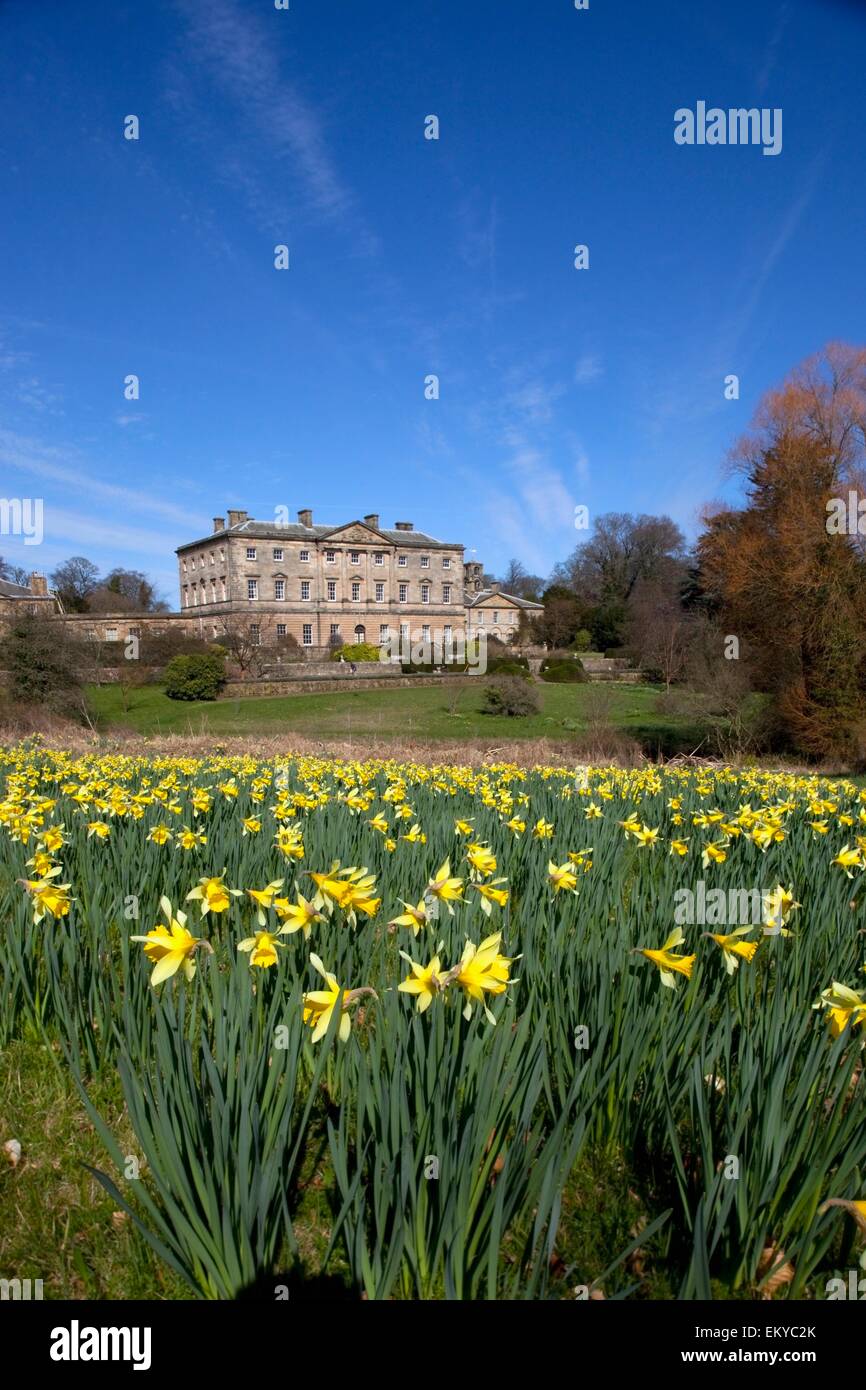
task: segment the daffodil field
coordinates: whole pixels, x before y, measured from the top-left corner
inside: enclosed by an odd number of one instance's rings
[[[320,1271],[341,1270],[350,1289],[372,1299],[510,1299],[642,1296],[640,1247],[679,1297],[819,1297],[828,1277],[860,1259],[866,1230],[866,933],[866,792],[851,782],[732,769],[451,767],[304,758],[77,756],[34,744],[0,751],[0,1043],[40,1037],[75,1078],[106,1150],[99,1179],[193,1296],[224,1299],[277,1282],[302,1257],[296,1228],[299,1199],[312,1165],[324,1163],[332,1218]],[[633,1239],[598,1251],[592,1267],[569,1266],[561,1219],[575,1173],[613,1154],[646,1197],[646,1217]],[[137,1149],[127,1154],[88,1095],[93,1076],[118,1073]],[[757,916],[732,921],[729,903],[754,889]]]

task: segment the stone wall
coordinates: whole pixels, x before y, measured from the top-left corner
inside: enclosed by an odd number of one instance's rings
[[[346,690],[347,682],[344,678],[306,677],[292,680],[228,681],[220,695],[219,699],[319,694]],[[410,676],[399,674],[386,678],[379,676],[361,678],[360,674],[350,678],[354,683],[353,689],[366,691],[387,689],[464,685],[480,677],[470,675],[448,676]]]

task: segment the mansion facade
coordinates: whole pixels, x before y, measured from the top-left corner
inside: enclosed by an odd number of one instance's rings
[[[66,614],[42,576],[32,574],[29,586],[0,582],[0,619],[24,606],[52,613],[77,630],[77,635],[105,642],[125,641],[147,630],[176,628],[209,641],[218,641],[228,628],[244,627],[254,645],[276,646],[291,636],[312,655],[340,644],[433,641],[446,646],[484,634],[508,642],[543,610],[542,605],[502,591],[499,585],[486,583],[480,561],[464,562],[463,543],[438,540],[403,520],[383,529],[377,513],[336,526],[314,525],[312,511],[303,509],[295,522],[257,521],[240,509],[214,518],[211,534],[177,547],[180,608],[175,613],[101,612]]]
[[[541,612],[543,607],[484,583],[482,565],[476,561],[465,563],[463,543],[438,540],[404,520],[384,529],[377,513],[336,526],[314,525],[312,510],[299,510],[296,522],[258,522],[239,509],[214,518],[212,534],[177,548],[181,614],[198,619],[204,634],[216,638],[225,620],[248,622],[254,641],[272,645],[291,635],[306,649],[326,649],[339,643],[438,640],[446,644],[483,633],[507,642],[519,630],[521,614],[530,617]]]

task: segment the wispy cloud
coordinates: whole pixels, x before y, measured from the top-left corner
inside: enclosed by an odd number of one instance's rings
[[[71,446],[59,447],[4,429],[0,429],[0,465],[30,477],[39,478],[67,488],[75,494],[89,496],[102,505],[96,524],[114,537],[124,528],[124,516],[130,513],[152,515],[189,533],[190,528],[202,528],[201,516],[165,501],[151,493],[99,480],[87,472],[87,460],[81,451]],[[155,553],[164,554],[166,538],[163,532]]]
[[[779,50],[790,17],[791,7],[789,0],[783,0],[779,6],[776,21],[764,58],[763,64],[756,82],[756,90],[759,96],[763,95],[767,88],[778,61]]]
[[[592,353],[583,353],[575,365],[574,380],[577,385],[586,385],[599,378],[603,373],[603,368],[598,356]]]
[[[337,221],[355,210],[355,198],[331,155],[321,118],[295,82],[281,72],[280,59],[284,30],[261,17],[231,0],[175,0],[188,28],[183,63],[170,69],[168,96],[175,106],[189,110],[192,132],[200,134],[207,122],[208,104],[202,85],[215,87],[232,107],[237,123],[238,143],[206,138],[203,145],[212,149],[215,169],[219,176],[239,189],[255,216],[272,227],[297,212],[298,198],[316,217]],[[291,176],[290,190],[284,197],[274,192],[273,163]]]

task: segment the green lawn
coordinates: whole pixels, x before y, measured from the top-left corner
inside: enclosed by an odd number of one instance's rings
[[[357,688],[337,692],[265,698],[227,699],[214,702],[182,702],[168,699],[158,685],[130,691],[126,711],[117,686],[91,687],[88,693],[94,722],[101,731],[120,726],[144,734],[174,733],[228,735],[294,733],[313,738],[437,739],[478,740],[541,738],[566,741],[593,731],[602,701],[610,724],[637,740],[648,754],[690,751],[701,742],[701,730],[657,712],[659,688],[640,685],[536,685],[543,706],[537,715],[514,719],[488,716],[481,712],[485,681],[479,678],[462,688],[444,686],[365,691]]]

